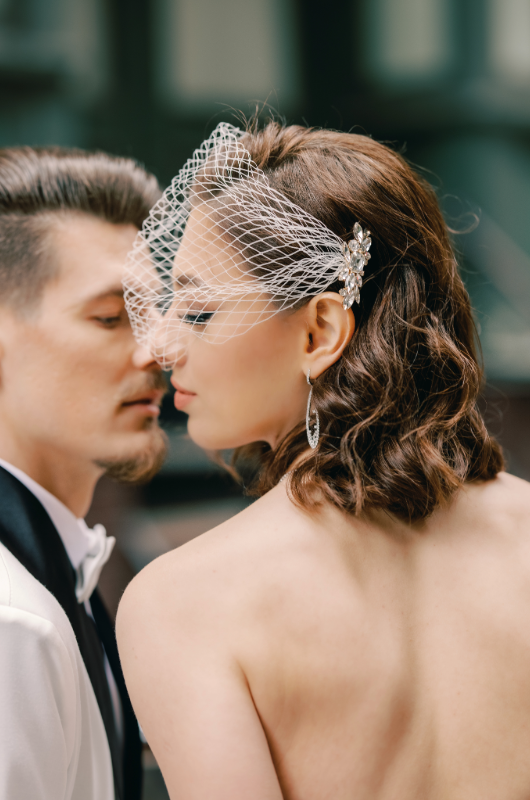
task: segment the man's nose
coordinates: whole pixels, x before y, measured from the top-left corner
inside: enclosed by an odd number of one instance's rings
[[[142,344],[137,346],[133,354],[133,359],[132,357],[133,365],[138,369],[145,369],[151,367],[156,364],[156,359],[148,346]]]

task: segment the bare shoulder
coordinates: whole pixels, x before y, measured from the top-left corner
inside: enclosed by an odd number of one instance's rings
[[[530,483],[506,473],[501,473],[491,481],[467,486],[455,504],[453,516],[449,513],[446,527],[448,551],[461,566],[466,562],[470,570],[470,582],[477,588],[476,597],[480,599],[486,609],[492,603],[498,608],[502,607],[513,619],[519,618],[525,629],[530,608]]]
[[[493,480],[469,487],[465,494],[469,511],[476,514],[477,518],[496,528],[498,533],[508,535],[530,535],[530,483],[506,472],[502,472]]]
[[[123,617],[126,609],[144,605],[164,607],[165,615],[172,606],[179,615],[209,613],[212,607],[240,617],[242,601],[248,609],[250,600],[262,593],[268,596],[274,583],[274,593],[294,591],[297,586],[303,592],[308,573],[314,574],[328,558],[334,559],[340,547],[331,546],[332,533],[342,527],[348,541],[359,522],[351,517],[346,520],[335,510],[327,508],[323,514],[301,510],[289,499],[284,486],[279,486],[228,521],[154,561],[131,582],[123,598],[119,616]],[[508,555],[514,548],[528,554],[528,567],[530,571],[530,484],[510,474],[500,473],[494,480],[467,486],[450,513],[442,515],[442,527],[447,534],[451,530],[474,547],[479,537],[481,549],[488,542]]]
[[[504,497],[510,501],[517,500],[517,507],[530,505],[530,483],[525,480],[506,472],[502,472],[493,480],[484,485],[493,492],[495,492],[499,498]]]
[[[252,520],[256,515],[243,512],[242,519],[221,526],[151,563],[133,580],[122,598],[117,619],[117,637],[124,674],[137,717],[161,767],[171,797],[251,797],[279,800],[281,793],[268,746],[241,663],[242,641],[252,631],[245,594],[252,582],[252,546],[246,544],[245,529],[252,536]]]
[[[281,582],[281,574],[298,568],[303,551],[307,553],[316,534],[312,529],[311,516],[295,506],[288,498],[284,488],[277,487],[234,517],[178,548],[158,558],[140,572],[128,586],[121,601],[117,619],[118,637],[128,619],[134,619],[136,628],[145,611],[146,620],[161,609],[167,624],[193,619],[195,624],[212,618],[212,608],[217,613],[213,616],[236,619],[241,623],[242,608],[250,609],[253,598],[261,591],[266,592],[271,582]]]

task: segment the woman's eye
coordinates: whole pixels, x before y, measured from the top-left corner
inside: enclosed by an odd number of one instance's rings
[[[200,312],[195,314],[190,312],[185,314],[181,317],[183,321],[190,324],[205,325],[209,322],[214,315],[214,312]]]

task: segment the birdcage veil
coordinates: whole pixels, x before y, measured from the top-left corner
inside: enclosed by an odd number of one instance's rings
[[[197,336],[218,345],[283,311],[297,307],[306,299],[322,292],[339,278],[346,282],[342,292],[345,309],[358,299],[364,267],[369,258],[370,236],[356,224],[351,242],[346,243],[325,225],[271,186],[266,174],[254,164],[242,140],[244,132],[228,123],[221,123],[193,154],[155,205],[137,237],[128,259],[124,284],[126,305],[136,338],[148,346],[161,365],[170,369]]]

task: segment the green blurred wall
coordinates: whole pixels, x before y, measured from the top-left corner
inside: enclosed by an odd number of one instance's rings
[[[234,109],[251,113],[257,103],[278,110],[288,121],[364,131],[404,149],[408,157],[429,171],[453,226],[464,230],[475,213],[481,220],[475,232],[457,237],[464,273],[476,309],[489,379],[509,385],[530,385],[530,227],[527,223],[530,195],[530,0],[221,0],[0,0],[0,144],[63,144],[102,149],[138,157],[166,183],[204,137],[221,119],[234,119]]]

